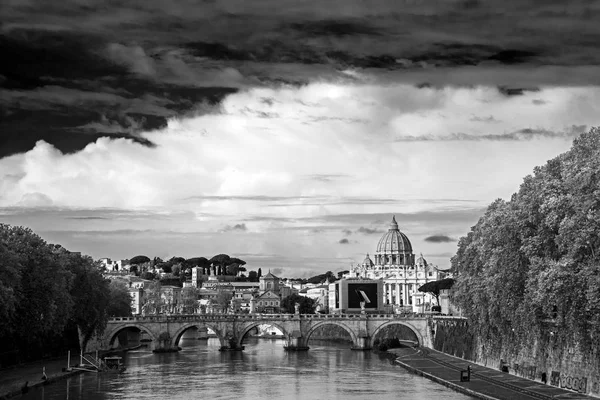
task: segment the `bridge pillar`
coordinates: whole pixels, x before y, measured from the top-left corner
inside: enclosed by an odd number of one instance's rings
[[[288,335],[287,342],[284,348],[287,351],[304,351],[309,350],[308,344],[307,342],[307,338],[303,336],[299,330],[295,330],[290,334]]]
[[[219,351],[240,351],[244,350],[244,346],[240,344],[240,339],[235,336],[231,334],[228,334],[224,340],[222,341],[222,345],[219,349]]]
[[[169,332],[164,332],[159,335],[157,339],[152,342],[152,351],[156,353],[176,352],[182,349],[176,345],[172,342],[174,341]]]
[[[359,333],[356,338],[356,341],[353,343],[352,350],[360,350],[358,351],[370,350],[372,349],[371,342],[371,338],[367,333],[363,331],[364,332],[359,332]]]

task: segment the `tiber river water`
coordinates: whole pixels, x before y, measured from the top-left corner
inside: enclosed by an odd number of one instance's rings
[[[260,400],[273,399],[379,399],[467,399],[471,398],[421,377],[408,372],[384,356],[371,352],[351,351],[348,343],[336,343],[310,340],[310,350],[305,352],[286,352],[283,348],[284,340],[249,338],[244,340],[245,350],[241,352],[220,352],[218,339],[197,340],[191,335],[180,340],[181,351],[177,353],[155,354],[146,349],[131,351],[123,355],[127,370],[122,374],[86,373],[33,390],[20,399],[100,400],[117,399],[208,399],[212,400],[229,399],[235,400],[252,399]]]

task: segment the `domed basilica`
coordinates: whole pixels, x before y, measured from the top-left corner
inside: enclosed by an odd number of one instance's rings
[[[399,230],[398,224],[394,216],[387,232],[382,236],[377,245],[373,261],[368,253],[362,264],[355,266],[352,276],[357,278],[380,279],[384,280],[384,304],[400,307],[405,306],[410,306],[414,309],[421,308],[425,311],[425,304],[431,304],[431,296],[417,291],[419,287],[428,282],[441,279],[446,275],[433,265],[427,263],[422,254],[416,261],[411,243],[407,236]]]

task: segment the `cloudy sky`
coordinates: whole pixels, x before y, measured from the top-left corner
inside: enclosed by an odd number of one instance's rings
[[[446,269],[459,237],[465,235],[493,199],[510,197],[533,168],[569,149],[574,136],[600,124],[600,6],[597,1],[479,0],[309,0],[207,0],[203,1],[67,0],[63,1],[1,0],[0,44],[3,56],[0,73],[0,222],[28,226],[50,242],[100,258],[207,256],[225,252],[247,260],[251,269],[269,269],[284,276],[299,277],[346,269],[373,251],[394,214],[417,254]]]

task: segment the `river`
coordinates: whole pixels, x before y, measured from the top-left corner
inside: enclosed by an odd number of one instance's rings
[[[123,374],[87,373],[32,390],[20,399],[27,400],[39,399],[50,400],[169,399],[178,400],[203,399],[219,400],[268,399],[341,399],[345,400],[373,398],[378,400],[391,399],[431,399],[435,398],[454,400],[471,398],[409,372],[396,365],[387,357],[371,352],[351,351],[348,344],[317,341],[310,341],[310,350],[305,352],[284,352],[282,340],[249,338],[244,341],[245,348],[244,352],[218,352],[219,342],[214,338],[203,341],[185,337],[179,342],[182,349],[179,353],[155,354],[146,349],[131,351],[123,356],[127,369]]]

